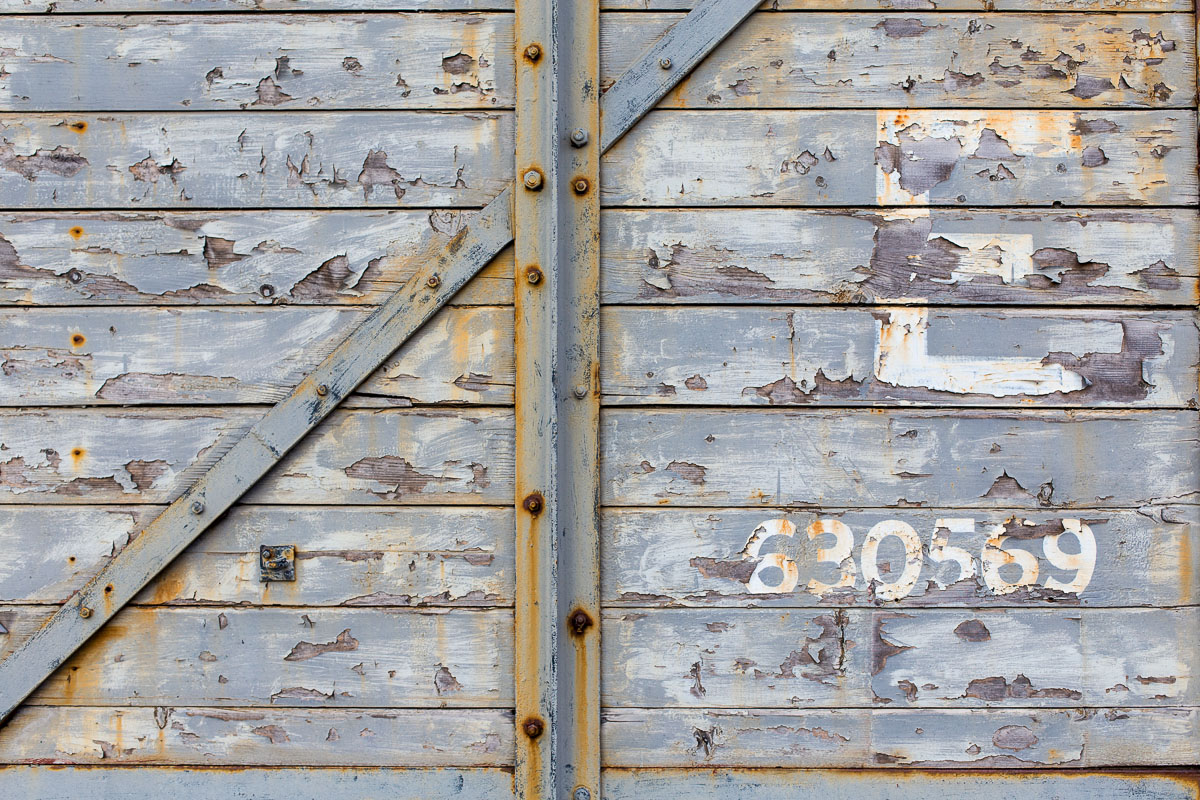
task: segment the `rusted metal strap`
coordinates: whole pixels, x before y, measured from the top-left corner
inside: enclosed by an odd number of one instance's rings
[[[589,798],[599,796],[599,739],[598,522],[597,518],[599,391],[597,370],[599,285],[599,0],[523,0],[516,5],[516,160],[519,185],[514,200],[515,256],[516,580],[514,668],[517,730],[515,787],[518,798]]]
[[[62,607],[37,632],[0,663],[0,723],[59,666],[267,472],[513,239],[513,188],[511,184],[452,237],[432,234],[412,260],[425,265],[356,329],[283,400],[273,407],[260,421]],[[602,119],[600,153],[621,136],[685,75],[682,66],[696,63],[753,10],[759,0],[704,0],[637,64],[663,62],[681,65],[663,80],[651,81],[636,66],[620,78],[602,102],[602,112],[619,100],[620,110]],[[712,31],[718,17],[727,28],[719,38]],[[592,392],[599,391],[593,376]]]

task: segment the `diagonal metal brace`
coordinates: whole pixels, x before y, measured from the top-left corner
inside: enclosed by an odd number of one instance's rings
[[[512,183],[452,237],[432,233],[412,259],[425,265],[366,319],[285,398],[273,407],[204,474],[138,535],[25,642],[0,663],[0,723],[148,583],[264,475],[513,239]],[[605,152],[757,7],[761,0],[701,0],[692,11],[618,79],[601,101],[601,150]]]

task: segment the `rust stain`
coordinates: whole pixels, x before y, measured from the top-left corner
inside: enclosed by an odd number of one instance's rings
[[[88,122],[80,120],[72,123],[68,127],[73,131],[80,134],[85,133],[88,129]]]
[[[78,240],[82,238],[85,232],[83,228],[79,226],[73,226],[68,230],[68,234],[74,239]]]
[[[81,333],[76,333],[72,334],[70,341],[72,347],[75,348],[83,347],[87,341],[86,337]]]

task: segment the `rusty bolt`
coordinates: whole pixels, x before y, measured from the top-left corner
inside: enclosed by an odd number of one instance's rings
[[[259,287],[259,292],[262,296],[266,298],[270,298],[274,296],[275,292],[275,287],[269,284],[264,284]]]
[[[533,62],[535,62],[539,60],[541,56],[541,49],[539,45],[535,44],[531,44],[525,49],[524,54],[526,58]]]
[[[86,606],[81,605],[79,609],[79,616],[84,619],[88,618],[93,614],[92,609]]]
[[[525,498],[522,504],[524,509],[532,515],[536,516],[543,510],[544,500],[540,493],[534,492]]]
[[[523,175],[523,183],[527,190],[534,191],[540,191],[543,184],[543,177],[541,172],[536,169],[530,169]]]
[[[522,725],[522,730],[529,738],[534,739],[538,738],[544,731],[544,724],[541,719],[533,718],[528,718]]]
[[[326,396],[328,393],[328,386],[325,384],[319,384],[316,388],[316,393],[320,396]]]
[[[591,800],[591,793],[586,787],[580,786],[573,791],[573,800]]]
[[[585,194],[589,188],[589,182],[583,178],[578,178],[573,183],[573,189],[578,194]]]
[[[77,269],[73,268],[66,273],[68,280],[72,283],[79,284],[83,279],[83,274]]]
[[[587,131],[581,128],[575,128],[570,135],[570,141],[572,145],[577,148],[582,147],[588,143],[589,139]]]
[[[586,629],[592,625],[592,620],[588,614],[582,609],[576,609],[570,616],[568,621],[572,629],[576,635],[582,635]]]
[[[667,70],[671,69],[672,64],[671,59],[666,57],[664,57],[659,60],[659,65],[662,69]]]
[[[200,500],[196,500],[192,502],[190,508],[191,512],[196,515],[199,515],[203,513],[205,509],[205,504]]]
[[[427,279],[426,283],[429,288],[434,289],[438,288],[441,283],[440,275],[434,274]]]
[[[526,271],[526,277],[528,284],[535,285],[541,282],[543,275],[540,269],[536,266],[529,266]]]

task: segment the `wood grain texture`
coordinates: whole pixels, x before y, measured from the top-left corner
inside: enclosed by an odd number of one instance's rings
[[[606,559],[601,593],[606,604],[616,606],[750,606],[791,607],[837,605],[969,606],[1076,605],[1094,607],[1195,605],[1200,594],[1200,512],[1195,506],[1167,506],[1129,511],[1089,510],[1083,517],[1097,540],[1095,570],[1082,592],[1070,593],[1046,588],[1046,580],[1071,581],[1077,572],[1056,568],[1045,555],[1043,540],[1064,533],[1063,515],[1053,512],[980,512],[968,509],[929,510],[914,508],[867,511],[789,511],[738,509],[673,510],[607,509],[602,516],[602,547]],[[863,539],[874,525],[887,520],[900,520],[912,526],[924,544],[924,559],[913,592],[901,601],[883,601],[868,594],[865,578],[859,573],[853,590],[816,593],[806,590],[810,577],[833,583],[837,570],[828,562],[817,562],[816,546],[804,533],[817,519],[836,519],[848,526],[855,537],[851,558],[860,565]],[[748,583],[761,558],[750,558],[743,552],[755,529],[766,520],[785,519],[796,526],[797,536],[766,542],[759,555],[780,551],[798,565],[800,578],[797,589],[781,594],[750,593]],[[1034,587],[1001,595],[989,590],[979,572],[979,557],[994,527],[999,525],[1010,538],[1003,547],[1028,551],[1037,559],[1039,576]],[[932,537],[947,519],[974,519],[974,532],[946,532],[947,542],[970,552],[977,574],[967,579],[949,562],[939,563],[928,557]],[[902,547],[895,541],[879,549],[879,562],[904,564]]]
[[[243,498],[247,502],[322,504],[327,503],[512,504],[513,423],[510,411],[479,409],[470,411],[336,411]],[[0,412],[0,498],[7,503],[163,503],[175,497],[220,457],[262,415],[262,410],[163,408],[148,410],[45,410]]]
[[[1108,773],[1079,770],[1070,772],[1043,770],[1020,774],[987,773],[966,774],[954,771],[897,773],[866,770],[776,770],[666,769],[630,770],[608,769],[603,775],[605,796],[614,800],[667,800],[681,796],[719,800],[777,800],[781,798],[821,797],[827,800],[892,800],[899,791],[925,797],[936,796],[945,800],[1010,800],[1014,797],[1033,797],[1042,800],[1128,800],[1131,796],[1150,800],[1196,800],[1200,795],[1200,780],[1194,772],[1150,771],[1138,773]]]
[[[1200,713],[1191,708],[1163,709],[1111,709],[1103,711],[1029,710],[791,710],[721,709],[699,710],[611,709],[604,713],[602,725],[603,752],[607,766],[643,767],[844,768],[1028,769],[1037,768],[1169,767],[1193,765],[1199,756]]]
[[[1015,106],[1044,107],[1189,107],[1195,104],[1195,27],[1190,15],[1123,16],[922,14],[898,12],[890,15],[796,14],[759,13],[747,21],[659,105],[666,108],[811,108]],[[601,44],[604,81],[613,82],[634,59],[681,17],[674,15],[631,13],[606,15]],[[924,55],[914,62],[914,49]]]
[[[1199,296],[1196,241],[1200,234],[1197,215],[1191,210],[1043,210],[1017,211],[918,209],[885,211],[742,209],[696,210],[609,210],[602,225],[603,299],[610,303],[845,303],[900,302],[956,304],[1195,305]]]
[[[605,303],[830,303],[901,302],[1043,304],[1196,305],[1198,216],[1186,210],[1034,210],[1021,212],[931,209],[873,211],[769,209],[645,210],[611,209],[602,213],[602,290]],[[337,211],[28,213],[0,214],[0,304],[41,305],[138,304],[378,304],[406,281],[417,267],[408,256],[427,232],[456,233],[470,211]],[[512,249],[506,249],[452,300],[454,305],[511,304]]]
[[[454,235],[463,229],[470,210],[395,211],[135,212],[65,213],[51,211],[0,215],[0,304],[38,305],[143,304],[299,304],[378,305],[398,290],[422,265],[410,257],[430,233]],[[510,304],[512,300],[512,255],[509,247],[452,299],[454,305]]]
[[[280,400],[368,316],[366,310],[321,308],[203,309],[119,309],[0,310],[0,368],[6,377],[0,388],[0,406],[135,405],[149,403],[208,404],[273,403]],[[444,309],[394,353],[357,391],[363,395],[377,395],[408,403],[511,404],[513,388],[513,324],[511,307]]]
[[[128,111],[266,109],[446,109],[507,107],[513,103],[511,16],[491,14],[413,14],[329,16],[294,15],[283,16],[99,17],[64,19],[17,18],[4,25],[5,74],[0,78],[0,109],[7,111]]]
[[[513,721],[510,710],[432,710],[252,709],[175,707],[85,708],[26,706],[0,732],[0,763],[13,764],[177,765],[234,764],[240,765],[389,766],[422,767],[470,766],[509,766],[512,762]]]
[[[920,307],[863,309],[743,308],[672,308],[639,306],[607,309],[602,319],[602,389],[604,402],[616,405],[935,405],[1196,407],[1200,339],[1194,314],[1154,312],[1139,315],[1113,311],[1057,312],[943,310]]]
[[[17,766],[0,769],[0,786],[27,800],[72,800],[82,795],[115,800],[144,800],[149,797],[183,794],[192,800],[228,800],[231,796],[244,800],[327,800],[331,797],[365,800],[389,797],[393,800],[414,800],[461,795],[482,800],[497,800],[514,797],[511,771],[503,769],[401,768],[293,768],[289,767],[233,769],[205,768],[113,769],[106,767]]]
[[[869,508],[910,506],[1045,509],[1136,507],[1147,503],[1196,502],[1200,476],[1182,466],[1194,463],[1198,432],[1195,412],[1039,412],[838,410],[803,412],[778,411],[613,410],[602,415],[602,502],[608,505],[784,506]]]
[[[0,116],[0,204],[11,209],[49,207],[197,207],[482,206],[499,193],[511,176],[511,114],[478,112],[446,113],[427,112],[330,114],[307,112],[283,112],[251,119],[238,113],[201,113],[158,116],[138,114],[60,116],[29,114]]]
[[[511,508],[404,508],[239,506],[204,534],[135,600],[135,604],[209,604],[393,606],[510,606],[514,582]],[[0,564],[0,603],[62,603],[128,543],[161,510],[160,506],[121,506],[82,506],[10,507],[0,520],[0,550],[9,555]],[[258,547],[265,544],[293,544],[297,549],[297,581],[264,583],[258,579]]]
[[[1127,205],[1196,203],[1196,117],[1193,111],[846,111],[778,111],[663,111],[651,113],[606,155],[602,198],[609,206],[854,205],[1039,205],[1066,204]]]
[[[691,609],[606,612],[602,688],[604,704],[611,707],[912,708],[1000,707],[1019,708],[1099,708],[1195,706],[1200,688],[1191,675],[1199,644],[1193,633],[1200,622],[1200,608],[1178,609],[1110,610],[1032,610],[928,609],[904,611],[828,610],[818,612],[741,609]]]
[[[511,707],[512,613],[506,610],[430,610],[281,608],[225,608],[195,609],[125,608],[60,668],[30,697],[29,705],[357,707]],[[0,620],[11,633],[0,644],[0,657],[9,654],[52,608],[11,605],[0,609]]]
[[[832,10],[888,11],[902,5],[904,10],[1023,11],[1100,12],[1115,13],[1157,11],[1190,11],[1193,7],[1185,0],[994,0],[908,0],[900,5],[893,0],[821,0],[815,3],[810,0],[764,0],[763,10],[803,11]],[[88,13],[151,12],[159,13],[296,11],[294,0],[0,0],[0,13]],[[514,0],[314,0],[305,4],[305,11],[512,11]],[[632,10],[687,11],[694,5],[694,0],[600,0],[602,11]]]

